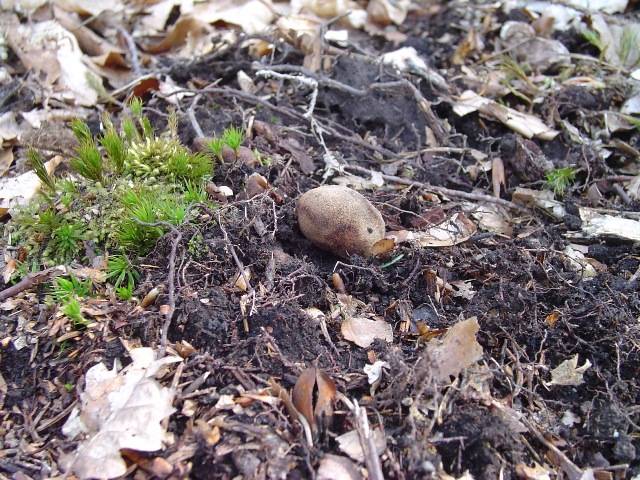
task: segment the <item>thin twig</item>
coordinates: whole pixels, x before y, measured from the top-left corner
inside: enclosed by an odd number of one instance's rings
[[[187,115],[194,131],[198,137],[205,137],[204,133],[200,125],[197,120],[195,113],[195,109],[202,95],[198,94],[194,98],[190,106],[187,111]]]
[[[124,39],[128,50],[130,55],[131,66],[132,70],[136,77],[139,77],[141,74],[141,69],[139,60],[138,51],[137,47],[133,38],[124,28],[120,27],[118,31]]]
[[[16,284],[1,291],[0,292],[0,302],[4,301],[28,289],[50,280],[54,277],[65,273],[64,267],[56,266],[37,272],[29,274]]]
[[[388,181],[398,183],[404,185],[417,187],[439,193],[448,196],[467,199],[468,200],[489,202],[499,204],[512,209],[520,211],[527,211],[522,207],[517,205],[507,200],[480,193],[473,193],[461,191],[439,186],[434,186],[429,184],[391,175],[381,174],[382,178]],[[355,165],[345,165],[344,169],[369,174],[369,175],[376,173],[366,168]]]
[[[160,357],[164,356],[168,339],[168,332],[175,309],[175,264],[177,248],[182,238],[182,233],[172,224],[163,221],[151,223],[143,222],[137,219],[134,220],[141,225],[149,227],[158,227],[162,226],[170,229],[173,236],[170,255],[168,261],[169,272],[168,273],[168,304],[169,308],[165,314],[165,320],[163,324],[161,336]]]
[[[273,74],[278,71],[293,71],[304,75],[310,79],[316,81],[317,85],[326,87],[345,92],[351,95],[359,97],[367,96],[372,92],[378,90],[389,90],[406,89],[410,90],[414,97],[419,108],[423,112],[427,123],[440,143],[444,143],[447,138],[447,134],[444,128],[431,109],[431,104],[422,94],[415,85],[406,79],[402,79],[388,82],[383,82],[373,83],[365,89],[359,89],[327,77],[319,75],[303,67],[284,65],[275,65],[269,67],[269,71]],[[261,69],[258,73],[265,71]],[[254,69],[258,64],[253,65]]]
[[[245,268],[243,263],[237,255],[234,247],[230,240],[228,235],[223,225],[219,211],[217,214],[219,226],[223,234],[226,247],[231,254],[239,270],[239,273],[245,283],[247,289],[247,293],[251,296],[255,304],[255,292],[250,282],[248,277],[245,273]],[[243,314],[243,326],[247,334],[249,332],[249,328],[246,317]],[[253,305],[248,315],[251,316],[254,312]]]
[[[318,83],[315,79],[300,75],[293,75],[283,74],[270,70],[262,69],[256,72],[256,76],[267,78],[273,78],[285,80],[290,80],[313,89],[307,110],[303,116],[306,118],[310,118],[313,114],[317,100],[318,90]]]
[[[296,120],[310,122],[314,121],[321,126],[324,131],[333,137],[367,149],[393,159],[401,159],[401,157],[396,153],[383,147],[366,142],[354,134],[350,136],[341,133],[327,124],[317,119],[310,119],[306,118],[300,113],[292,109],[277,106],[262,98],[252,94],[235,89],[226,87],[207,87],[203,89],[183,89],[174,91],[163,97],[165,98],[182,93],[219,94],[236,97],[251,103],[260,105]]]
[[[339,393],[336,397],[340,400],[347,406],[354,416],[356,421],[356,428],[364,455],[368,473],[371,480],[384,480],[384,477],[380,461],[375,444],[374,436],[369,424],[365,407],[360,406],[356,399],[350,400],[344,394]]]

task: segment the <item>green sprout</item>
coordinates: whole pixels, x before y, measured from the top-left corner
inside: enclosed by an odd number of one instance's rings
[[[244,140],[244,133],[241,128],[233,127],[229,127],[224,131],[222,135],[222,139],[223,143],[229,147],[237,153],[238,150]]]
[[[222,138],[216,137],[210,141],[208,145],[213,154],[217,157],[219,161],[222,161],[222,152],[225,145],[225,143]]]
[[[86,297],[90,295],[91,287],[91,280],[89,279],[82,281],[72,275],[68,279],[63,277],[59,277],[54,280],[51,290],[52,298],[58,303],[64,303],[76,297]]]
[[[123,255],[115,255],[108,258],[107,265],[107,279],[113,283],[114,287],[118,288],[125,284],[133,287],[139,278],[139,273],[126,255],[122,254]]]
[[[121,173],[124,171],[127,154],[127,148],[124,139],[120,137],[113,127],[114,126],[109,126],[100,140],[100,142],[106,153],[108,158],[117,172]]]
[[[70,125],[73,132],[79,144],[89,143],[93,143],[93,138],[90,130],[87,124],[82,120],[78,119],[74,119]]]
[[[63,263],[69,263],[81,250],[81,243],[84,238],[84,228],[80,224],[64,222],[53,231],[51,241],[48,247],[56,258]]]
[[[54,177],[50,175],[40,154],[34,148],[29,148],[27,152],[27,156],[31,167],[34,171],[41,182],[51,194],[55,194],[56,190],[56,182]]]
[[[81,143],[77,150],[77,156],[71,159],[70,166],[79,174],[89,180],[102,183],[104,174],[102,157],[95,143],[92,141]]]
[[[89,322],[84,318],[81,312],[81,307],[79,302],[76,298],[72,298],[63,305],[61,311],[66,317],[70,319],[74,326],[76,328],[88,325]]]
[[[565,194],[567,188],[575,181],[576,171],[573,167],[563,167],[565,168],[560,168],[549,171],[546,175],[546,183],[549,188],[553,190],[554,194],[561,197]]]
[[[128,285],[116,288],[116,294],[118,298],[124,301],[128,301],[132,299],[133,297],[134,284],[128,284]]]
[[[131,112],[134,117],[139,118],[142,116],[143,110],[143,103],[141,98],[136,96],[132,97],[129,103],[129,108]]]

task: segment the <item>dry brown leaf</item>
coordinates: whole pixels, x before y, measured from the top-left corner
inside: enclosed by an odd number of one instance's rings
[[[74,12],[82,15],[91,16],[97,16],[106,11],[114,13],[122,11],[124,8],[124,2],[121,0],[102,0],[98,1],[92,0],[55,0],[55,4],[66,10]]]
[[[496,198],[500,198],[501,186],[506,189],[506,179],[505,175],[504,164],[501,158],[495,157],[492,161],[492,179],[493,193]]]
[[[276,23],[276,27],[280,35],[289,43],[298,48],[304,53],[308,55],[313,54],[315,44],[320,35],[321,22],[314,18],[299,15],[295,16],[281,17]]]
[[[373,256],[381,256],[386,254],[392,251],[395,247],[395,241],[390,238],[383,238],[374,244],[372,248],[371,252]]]
[[[511,237],[513,233],[513,228],[510,220],[511,218],[507,210],[501,206],[496,204],[485,204],[479,205],[468,203],[462,204],[465,212],[469,213],[472,218],[478,222],[478,227],[483,230]]]
[[[385,321],[380,319],[374,320],[361,317],[351,317],[347,316],[342,322],[341,327],[341,333],[346,340],[350,341],[363,348],[367,348],[373,343],[375,339],[381,339],[389,343],[393,342],[393,331],[392,326]]]
[[[345,457],[330,454],[326,454],[320,462],[316,476],[317,480],[362,480],[362,476],[357,467],[352,461]]]
[[[10,168],[13,163],[14,157],[12,148],[2,149],[0,145],[0,177],[4,176],[4,175]]]
[[[163,40],[155,44],[145,46],[144,50],[151,53],[160,53],[165,52],[175,47],[182,45],[189,37],[193,38],[202,36],[207,33],[210,29],[206,22],[198,17],[192,16],[183,16],[176,22]]]
[[[54,15],[57,21],[67,30],[73,33],[77,40],[83,52],[93,57],[93,61],[102,66],[129,68],[124,56],[125,51],[107,41],[85,25],[79,17],[59,7],[54,5]],[[104,57],[103,61],[95,60],[101,57]]]
[[[392,23],[399,25],[403,23],[407,15],[411,2],[407,0],[370,0],[368,4],[367,11],[369,19],[378,24],[385,26]]]
[[[561,312],[557,311],[559,310],[554,310],[546,316],[545,321],[545,322],[548,326],[552,328],[554,327],[561,316]]]
[[[476,335],[479,330],[479,325],[476,317],[471,317],[468,319],[457,323],[451,327],[439,343],[430,343],[427,347],[427,353],[433,364],[432,372],[436,380],[441,381],[448,381],[451,376],[457,376],[461,371],[477,362],[482,356],[483,352],[482,348],[476,339]]]
[[[536,463],[532,468],[523,463],[516,464],[516,472],[519,478],[523,480],[550,480],[550,471],[540,465]]]
[[[314,432],[317,431],[320,425],[324,426],[329,422],[333,415],[333,404],[336,394],[336,386],[332,379],[323,371],[314,367],[310,367],[301,373],[297,380],[291,395],[293,406],[304,416]]]

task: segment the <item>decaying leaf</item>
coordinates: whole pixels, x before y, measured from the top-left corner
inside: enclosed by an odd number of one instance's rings
[[[102,363],[96,364],[88,370],[85,376],[85,390],[80,396],[80,408],[74,409],[62,428],[63,433],[71,439],[81,434],[86,437],[77,448],[69,469],[80,479],[97,478],[112,478],[126,474],[127,467],[120,453],[121,448],[149,452],[161,449],[168,438],[167,433],[161,422],[176,410],[172,407],[174,391],[162,386],[153,378],[163,365],[182,361],[179,357],[167,357],[156,360],[154,351],[150,348],[137,348],[130,351],[133,363],[119,372],[109,369]]]
[[[245,0],[241,1],[231,0],[208,0],[210,1],[195,4],[191,12],[191,16],[203,22],[210,23],[222,22],[239,26],[246,34],[255,34],[264,31],[271,23],[275,17],[275,12],[270,0]]]
[[[86,106],[95,105],[98,99],[98,93],[93,86],[101,82],[88,68],[83,61],[83,55],[76,38],[73,34],[61,26],[57,21],[50,20],[44,22],[13,25],[7,30],[7,39],[9,44],[26,68],[42,72],[46,75],[46,85],[56,85],[54,90],[63,100]]]
[[[463,116],[476,111],[487,118],[499,121],[509,128],[519,133],[527,138],[538,138],[542,140],[551,140],[559,134],[559,131],[553,129],[544,124],[539,118],[533,115],[526,114],[500,104],[490,99],[481,96],[470,90],[467,90],[461,94],[458,100],[453,106],[454,111],[458,116]]]
[[[597,275],[597,271],[591,263],[589,263],[589,259],[578,249],[579,245],[567,245],[563,252],[565,255],[565,265],[572,270],[578,272],[583,280],[588,280],[593,278]]]
[[[406,242],[415,243],[422,247],[440,247],[456,245],[467,240],[477,232],[477,226],[460,211],[439,224],[422,231],[398,231],[387,234],[387,238],[391,238],[397,243],[401,243]]]
[[[385,321],[380,319],[375,320],[361,317],[347,317],[342,321],[341,328],[341,332],[344,338],[363,348],[367,348],[373,343],[375,339],[381,339],[389,343],[393,342],[393,331],[392,326]]]
[[[10,212],[18,206],[26,205],[40,189],[41,183],[34,171],[30,171],[16,177],[0,179],[0,216]],[[56,156],[44,164],[49,174],[53,173],[62,160],[62,156]]]
[[[318,431],[320,426],[326,426],[333,416],[333,404],[336,394],[336,386],[332,379],[323,371],[314,367],[310,367],[300,374],[292,392],[291,398],[294,406],[307,420],[313,432]]]
[[[331,454],[327,454],[322,459],[318,468],[316,479],[319,480],[360,480],[363,478],[356,465],[354,465],[352,461],[345,457]]]
[[[492,161],[492,183],[494,197],[500,198],[501,187],[506,189],[506,179],[505,175],[504,164],[501,158],[495,157]]]
[[[365,456],[357,430],[352,430],[335,438],[340,450],[357,462],[364,462]],[[386,448],[386,439],[382,429],[376,428],[372,430],[373,443],[378,456],[384,452]]]
[[[16,120],[15,113],[16,112],[10,111],[0,114],[0,147],[2,147],[2,144],[6,141],[14,140],[18,138],[21,132],[21,129]]]
[[[465,211],[475,220],[478,221],[478,227],[482,230],[492,232],[509,237],[513,234],[513,229],[508,211],[502,206],[495,204],[483,204],[479,205],[468,203],[462,204]]]
[[[520,479],[525,480],[550,480],[550,471],[537,463],[532,467],[527,466],[526,464],[521,463],[516,465],[516,471]]]
[[[547,386],[556,385],[569,385],[576,386],[581,384],[584,382],[583,375],[586,370],[592,365],[588,358],[582,366],[578,367],[578,353],[572,357],[564,361],[554,369],[551,372],[552,380],[546,384]]]
[[[369,384],[372,385],[380,381],[383,373],[384,368],[390,368],[389,362],[377,360],[372,364],[368,364],[363,367],[363,372],[367,375]]]
[[[376,23],[383,25],[388,25],[392,23],[399,25],[403,23],[406,17],[411,2],[407,0],[370,0],[368,4],[367,11],[369,18]]]
[[[479,325],[476,317],[471,317],[468,319],[457,323],[450,328],[440,342],[427,344],[427,354],[433,363],[433,375],[439,381],[448,381],[451,376],[457,376],[461,371],[477,362],[482,356],[483,352],[482,348],[476,339],[476,335],[479,330]]]
[[[611,237],[634,241],[636,242],[640,241],[640,221],[620,217],[601,213],[589,208],[580,207],[579,211],[582,222],[581,228],[582,232],[588,236],[597,237]]]

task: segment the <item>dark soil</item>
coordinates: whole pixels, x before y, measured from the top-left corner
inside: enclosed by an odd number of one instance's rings
[[[293,209],[299,193],[322,183],[323,148],[300,109],[308,100],[307,90],[285,83],[272,92],[273,84],[260,83],[257,95],[272,94],[269,107],[257,101],[224,93],[204,94],[195,113],[198,123],[208,135],[252,117],[269,125],[272,135],[255,131],[245,144],[271,159],[271,165],[217,164],[213,181],[242,194],[247,177],[255,171],[267,178],[275,191],[219,207],[220,221],[203,213],[183,233],[176,261],[176,308],[167,337],[171,346],[186,340],[196,351],[187,359],[170,428],[178,441],[158,456],[166,458],[188,445],[194,453],[175,463],[176,471],[188,464],[190,478],[313,478],[323,454],[341,454],[335,437],[355,428],[349,411],[338,409],[328,430],[311,449],[305,444],[300,427],[282,408],[256,402],[223,411],[215,407],[220,397],[266,388],[271,377],[290,391],[303,368],[315,365],[332,377],[339,390],[368,408],[371,426],[383,428],[387,446],[381,458],[385,478],[434,478],[439,467],[456,478],[468,470],[476,479],[518,479],[518,465],[547,464],[562,469],[548,458],[548,447],[530,429],[503,414],[497,403],[519,413],[580,468],[593,467],[629,478],[640,474],[640,295],[637,275],[640,259],[637,245],[619,241],[587,240],[588,256],[600,262],[596,278],[583,280],[561,253],[569,242],[563,234],[579,225],[556,222],[540,211],[521,212],[511,238],[483,231],[457,246],[437,248],[400,247],[385,259],[339,259],[316,249],[299,232]],[[164,319],[156,306],[167,304],[167,263],[171,239],[166,237],[143,263],[145,276],[137,291],[140,296],[159,284],[164,289],[154,306],[141,312],[121,303],[96,333],[56,345],[47,335],[48,313],[32,315],[24,326],[12,316],[0,317],[2,337],[24,335],[27,343],[20,351],[11,344],[1,349],[0,372],[8,387],[2,411],[0,471],[9,476],[19,472],[32,478],[46,478],[51,458],[35,453],[30,458],[11,455],[22,440],[42,446],[50,440],[57,456],[75,447],[58,433],[65,417],[46,423],[68,408],[77,398],[63,386],[81,387],[82,376],[94,362],[127,362],[122,340],[157,346]],[[427,123],[413,96],[405,91],[375,92],[362,99],[328,87],[320,89],[314,117],[343,136],[326,134],[327,147],[345,162],[398,176],[411,171],[415,180],[464,191],[491,190],[491,178],[483,174],[472,180],[462,169],[477,163],[469,153],[420,153]],[[547,168],[577,164],[582,170],[576,185],[564,198],[568,207],[585,204],[581,188],[612,174],[612,166],[562,135],[552,142],[528,140],[474,114],[459,119],[444,102],[433,106],[437,116],[450,122],[451,147],[472,147],[504,160],[507,198],[518,185],[541,185]],[[472,316],[478,317],[483,359],[450,385],[433,384],[417,324],[440,330]],[[366,350],[342,338],[339,319],[327,319],[330,345],[317,322],[302,310],[313,306],[327,313],[336,305],[333,272],[342,277],[347,291],[395,327],[393,344],[378,341]],[[421,189],[387,184],[378,191],[362,191],[381,211],[389,229],[412,229],[432,224],[429,219],[461,210],[460,202],[430,203]],[[164,60],[173,80],[186,87],[219,81],[218,86],[237,89],[236,71],[251,71],[253,58],[238,45],[223,54],[186,63]],[[461,37],[456,25],[464,16],[459,9],[443,7],[435,16],[412,15],[404,26],[408,44],[427,54],[435,67],[447,69],[455,40],[446,45],[435,40],[446,33]],[[567,119],[614,106],[617,94],[610,87],[596,93],[577,87],[565,87],[533,110],[544,119],[551,112]],[[399,76],[360,54],[347,52],[333,59],[324,75],[356,89]],[[577,354],[580,364],[592,362],[580,386],[549,386],[551,369]],[[363,368],[372,357],[389,362],[390,368],[372,396]],[[238,269],[229,249],[229,242],[250,273],[255,300],[232,285]],[[222,431],[221,441],[212,447],[196,432],[195,420],[213,421]],[[437,288],[435,277],[448,282],[467,281],[476,293],[470,299]],[[276,47],[276,63],[302,65],[302,55]],[[386,158],[352,140],[366,137],[397,156]],[[181,138],[190,145],[195,136],[187,117],[180,119]],[[426,99],[438,99],[438,93],[426,81],[413,79]],[[622,210],[615,193],[605,191],[602,207]],[[168,108],[162,99],[150,96],[146,105],[161,113]],[[193,418],[182,412],[187,397],[198,404]],[[412,327],[403,334],[398,327],[408,319]],[[191,246],[196,234],[203,238],[196,249]]]

